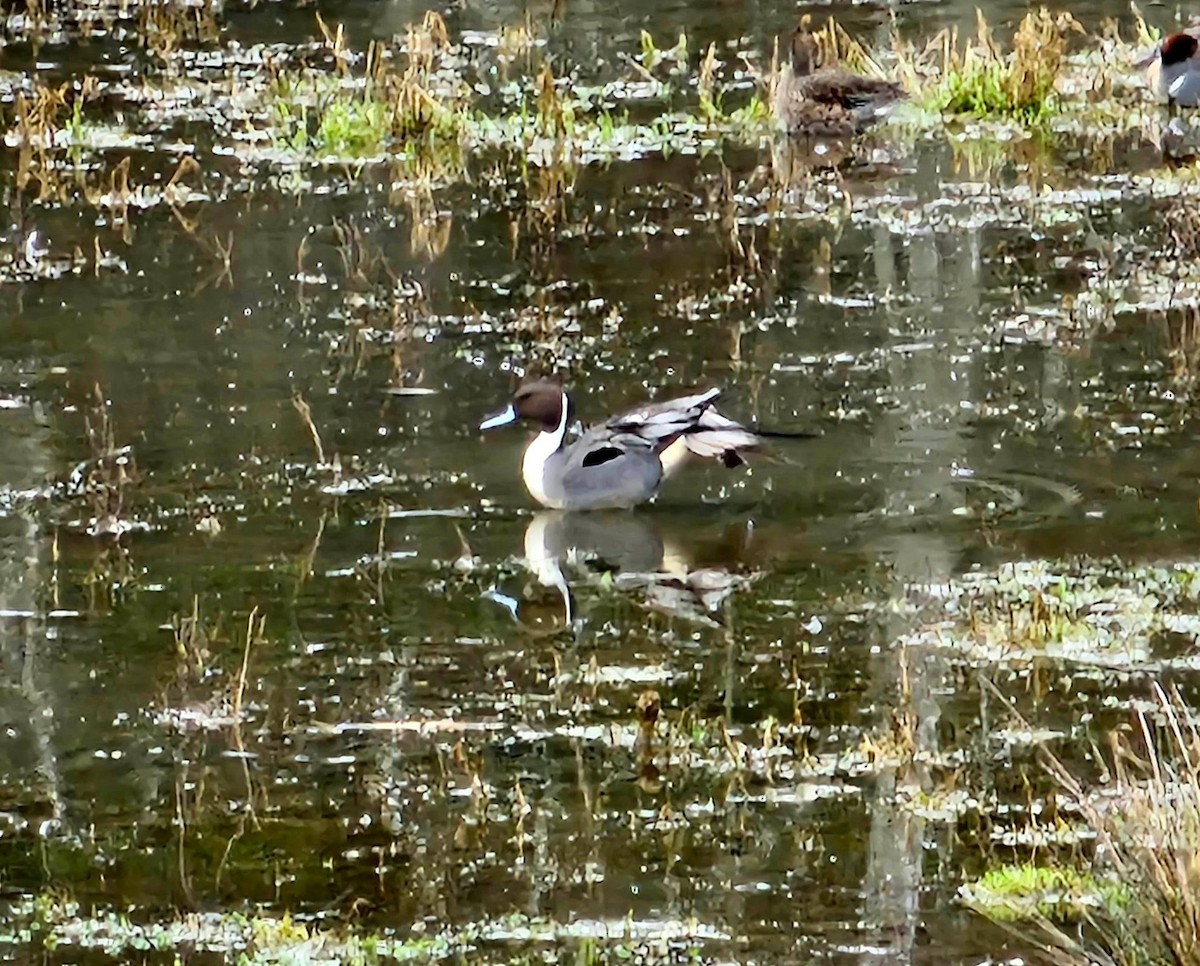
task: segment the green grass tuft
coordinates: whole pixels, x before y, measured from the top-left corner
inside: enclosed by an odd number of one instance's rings
[[[979,118],[1000,117],[1031,125],[1042,123],[1057,111],[1057,101],[1052,84],[1041,85],[1021,98],[1014,97],[1009,80],[1009,70],[1003,63],[980,63],[966,70],[948,74],[929,94],[928,106],[942,114],[961,114]]]
[[[990,870],[977,882],[963,889],[962,893],[965,903],[997,922],[1016,922],[1040,919],[1063,922],[1079,920],[1099,910],[1110,915],[1130,902],[1129,892],[1125,886],[1115,881],[1097,878],[1093,875],[1071,867],[1049,867],[1025,864],[1003,866]]]
[[[940,52],[940,62],[933,64],[931,81],[917,86],[915,100],[919,106],[937,113],[1013,121],[1028,126],[1038,126],[1060,111],[1061,103],[1056,85],[1066,62],[1069,34],[1082,30],[1077,21],[1067,13],[1053,14],[1042,8],[1026,15],[1015,34],[1011,53],[1001,54],[981,11],[978,15],[978,36],[961,50],[956,32],[946,31],[929,47]],[[903,66],[910,79],[930,72],[911,62]]]

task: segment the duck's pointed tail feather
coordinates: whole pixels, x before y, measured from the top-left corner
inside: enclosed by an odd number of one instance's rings
[[[808,431],[792,431],[766,430],[756,427],[746,427],[711,409],[704,412],[698,423],[699,429],[682,437],[684,444],[689,452],[700,458],[719,460],[728,468],[743,465],[745,455],[765,452],[765,441],[769,439],[805,439],[818,437],[819,433]]]
[[[814,439],[824,436],[822,432],[811,430],[771,430],[755,427],[748,430],[761,439]]]

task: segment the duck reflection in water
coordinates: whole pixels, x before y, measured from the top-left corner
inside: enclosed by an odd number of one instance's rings
[[[518,598],[493,588],[485,596],[505,607],[519,624],[534,633],[556,633],[573,626],[577,618],[571,584],[613,588],[639,597],[643,607],[711,627],[720,626],[720,609],[736,590],[749,585],[758,575],[747,568],[743,557],[754,531],[752,522],[724,530],[719,539],[707,541],[705,547],[693,538],[689,545],[678,532],[668,535],[649,517],[623,511],[594,512],[542,511],[535,514],[524,533],[524,566],[536,578],[538,587],[526,586]],[[698,567],[693,562],[703,557],[718,558],[721,562]],[[549,604],[540,589],[553,591],[554,604]]]

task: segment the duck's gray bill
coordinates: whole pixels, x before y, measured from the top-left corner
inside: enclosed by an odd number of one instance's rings
[[[1142,51],[1138,53],[1132,64],[1135,69],[1144,69],[1149,67],[1153,62],[1159,58],[1161,51],[1161,46],[1157,45],[1147,51]]]
[[[480,431],[485,431],[509,425],[518,421],[518,416],[514,406],[511,403],[502,410],[488,416],[480,423],[479,427]]]

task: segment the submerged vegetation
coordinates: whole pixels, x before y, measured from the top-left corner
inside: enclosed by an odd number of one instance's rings
[[[1079,661],[1123,668],[1150,661],[1157,636],[1188,626],[1200,617],[1192,569],[1139,568],[1132,574],[1117,561],[1085,562],[1064,568],[1047,561],[1023,561],[994,574],[972,573],[942,592],[948,620],[929,622],[905,639],[913,644],[951,648],[975,659],[993,662],[1030,662],[1046,655]]]
[[[61,953],[74,949],[122,959],[142,953],[170,953],[182,949],[220,955],[243,966],[266,964],[341,964],[345,966],[369,966],[382,962],[429,964],[464,960],[488,944],[508,943],[505,961],[520,966],[537,966],[552,956],[555,961],[591,966],[636,962],[646,964],[701,963],[704,941],[719,938],[691,932],[685,923],[664,924],[649,928],[634,922],[561,924],[516,914],[491,922],[473,924],[461,930],[447,929],[406,939],[349,928],[340,930],[291,918],[239,914],[193,914],[166,922],[139,923],[113,912],[85,914],[78,904],[47,893],[10,911],[9,923],[18,933],[0,937],[0,946],[15,940],[39,939],[48,951]]]

